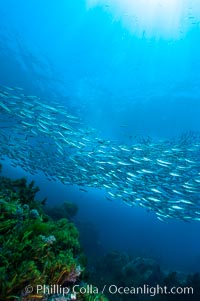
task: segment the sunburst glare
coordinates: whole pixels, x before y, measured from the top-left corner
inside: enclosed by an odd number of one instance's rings
[[[180,38],[185,32],[186,34],[188,28],[191,24],[191,19],[194,19],[192,25],[199,15],[200,9],[199,11],[200,4],[195,0],[136,0],[87,0],[87,8],[90,9],[97,6],[101,6],[112,14],[115,20],[120,20],[124,26],[130,30],[133,33],[139,36],[163,38]]]

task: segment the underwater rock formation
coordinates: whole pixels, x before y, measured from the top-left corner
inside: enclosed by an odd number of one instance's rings
[[[22,179],[15,181],[2,177],[0,179],[0,276],[0,301],[4,301],[8,300],[12,301],[17,300],[27,301],[40,300],[48,300],[51,296],[46,296],[44,291],[38,294],[36,290],[37,285],[43,286],[48,284],[49,286],[54,285],[61,287],[64,285],[70,286],[73,284],[84,280],[84,266],[85,258],[81,250],[78,231],[74,225],[66,217],[55,222],[43,212],[42,203],[35,201],[35,194],[39,189],[34,186],[34,182],[27,184],[26,179]],[[91,296],[91,299],[87,295],[77,296],[77,300],[95,300],[95,296]],[[56,301],[59,297],[54,296]],[[28,288],[32,287],[31,292]],[[105,300],[99,298],[98,300]]]
[[[50,216],[53,220],[57,220],[62,218],[66,218],[70,220],[72,220],[75,215],[76,215],[78,211],[78,207],[75,203],[67,201],[65,201],[65,202],[59,205],[54,206],[50,207],[50,206],[44,208],[45,213]]]
[[[146,292],[150,287],[155,288],[159,285],[158,294],[150,295],[150,291],[147,295],[141,293],[137,294],[131,294],[121,293],[111,294],[108,290],[104,293],[109,299],[110,301],[115,300],[125,301],[129,300],[144,301],[152,300],[161,301],[178,301],[176,300],[184,301],[188,301],[192,300],[196,301],[200,301],[200,274],[197,273],[189,275],[179,272],[173,271],[171,272],[163,270],[155,260],[150,258],[137,257],[129,256],[128,254],[115,251],[113,251],[98,259],[95,266],[94,265],[90,267],[90,276],[93,281],[94,285],[101,287],[106,283],[107,287],[115,285],[118,288],[144,288],[146,285]],[[162,290],[162,288],[166,287],[168,292],[173,288],[180,288],[178,289],[186,288],[186,294],[165,294]],[[187,288],[191,288],[194,290],[189,290],[189,295],[187,292]]]

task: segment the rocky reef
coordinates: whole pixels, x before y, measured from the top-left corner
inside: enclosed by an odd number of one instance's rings
[[[29,185],[25,178],[14,180],[0,176],[0,181],[0,301],[4,301],[8,300],[13,301],[55,300],[59,301],[66,300],[74,300],[74,296],[69,293],[64,296],[60,294],[63,287],[71,287],[78,283],[77,289],[87,287],[84,277],[85,273],[85,257],[81,249],[79,239],[79,233],[76,227],[69,219],[65,218],[54,220],[44,212],[43,207],[46,200],[40,202],[35,199],[35,195],[39,188],[35,186],[33,181]],[[76,300],[108,300],[100,294],[93,294],[87,293],[81,294],[77,291],[76,298]],[[39,287],[41,288],[39,293],[35,289]],[[73,215],[76,209],[71,210]]]
[[[74,203],[69,201],[66,201],[62,203],[62,204],[54,206],[46,206],[44,209],[45,213],[49,216],[52,217],[53,220],[58,220],[62,218],[66,218],[69,220],[73,220],[74,216],[77,214],[78,210],[78,206]]]
[[[109,252],[103,256],[102,246],[98,244],[98,234],[91,224],[79,226],[85,239],[85,244],[90,250],[88,264],[80,243],[79,232],[73,222],[73,218],[78,210],[77,206],[70,202],[66,202],[58,206],[51,207],[45,206],[46,199],[39,201],[35,199],[39,188],[35,186],[34,182],[28,183],[25,178],[14,180],[0,176],[0,301],[68,301],[72,300],[85,301],[127,301],[131,300],[142,301],[150,300],[161,301],[173,301],[200,300],[200,273],[187,275],[176,271],[164,271],[154,259],[133,256],[116,251]],[[121,293],[121,289],[145,286],[149,288],[158,286],[165,287],[169,290],[174,287],[178,288],[193,287],[193,294],[166,294],[160,293],[153,295],[153,291],[149,294]],[[100,290],[106,285],[106,289],[103,295]],[[115,293],[115,288],[120,288],[120,291]],[[77,287],[74,295],[73,287]],[[70,289],[66,293],[65,288]],[[39,293],[37,289],[39,285]]]
[[[107,286],[107,291],[104,292],[109,298],[109,300],[126,301],[131,300],[144,301],[148,300],[163,301],[188,301],[192,300],[196,301],[200,301],[200,273],[188,274],[175,271],[166,271],[161,268],[157,262],[157,261],[151,258],[146,258],[133,256],[116,251],[113,251],[98,259],[95,266],[93,265],[90,269],[90,276],[93,281],[94,285],[103,286],[106,282]],[[120,290],[115,293],[115,288],[119,288]],[[138,288],[139,293],[132,288]],[[186,288],[193,288],[189,290]],[[176,293],[176,289],[178,289]]]

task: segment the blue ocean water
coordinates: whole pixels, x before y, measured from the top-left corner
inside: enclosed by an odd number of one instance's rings
[[[192,1],[184,10],[176,7],[177,21],[172,22],[177,28],[164,26],[162,22],[150,27],[151,18],[147,15],[144,7],[139,10],[140,14],[135,17],[133,27],[123,18],[126,13],[120,14],[118,8],[113,7],[113,1],[79,1],[32,0],[6,1],[0,0],[0,81],[2,85],[23,87],[28,94],[39,96],[49,101],[57,99],[75,115],[79,116],[87,126],[95,128],[103,139],[107,139],[127,145],[139,137],[153,137],[154,139],[173,138],[190,131],[200,132],[200,88],[200,48],[199,37],[200,31],[199,22],[200,18],[198,1]],[[134,254],[138,256],[153,257],[167,269],[176,269],[188,272],[200,270],[199,222],[186,223],[172,219],[167,223],[159,221],[153,213],[137,207],[129,208],[119,199],[111,201],[105,200],[105,191],[89,188],[88,192],[80,191],[78,187],[65,186],[60,183],[50,183],[41,173],[35,176],[25,173],[20,167],[12,168],[10,160],[5,160],[3,174],[15,177],[26,175],[30,180],[34,179],[41,189],[40,196],[48,196],[48,204],[59,204],[66,200],[71,200],[78,204],[79,212],[76,218],[77,222],[90,222],[99,232],[99,244],[104,252],[114,249]],[[141,22],[147,17],[149,22]],[[138,14],[138,7],[133,8]]]

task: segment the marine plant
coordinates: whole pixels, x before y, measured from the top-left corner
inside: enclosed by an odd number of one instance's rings
[[[57,220],[63,218],[67,218],[70,220],[72,220],[75,215],[76,215],[78,211],[78,207],[75,203],[68,201],[66,201],[62,203],[62,204],[50,207],[50,206],[44,208],[46,214],[47,213],[50,217],[51,215],[52,219]]]
[[[34,300],[34,289],[36,285],[53,284],[57,284],[61,285],[65,282],[70,283],[74,283],[84,270],[80,265],[82,255],[79,242],[79,234],[74,225],[67,219],[62,219],[56,222],[43,213],[42,203],[35,201],[35,195],[39,188],[34,187],[34,183],[27,184],[26,179],[22,179],[13,181],[7,178],[1,177],[0,186],[0,287],[0,301],[11,300],[20,300],[20,296],[27,299]],[[30,284],[33,288],[33,294],[28,295],[23,289]],[[43,294],[37,297],[43,297]]]
[[[100,294],[92,295],[86,294],[85,297],[85,301],[108,301],[108,300],[103,294],[99,293]]]
[[[154,288],[158,285],[161,287],[166,287],[168,291],[172,288],[186,288],[185,293],[170,294],[160,293],[154,295],[153,297],[147,294],[109,294],[108,291],[105,292],[111,300],[130,301],[128,300],[145,301],[151,300],[162,301],[187,301],[189,300],[200,301],[200,273],[191,274],[187,275],[188,274],[178,271],[167,271],[161,268],[156,260],[151,258],[137,257],[124,253],[113,251],[100,258],[96,262],[96,266],[93,262],[89,276],[95,286],[102,287],[106,282],[107,286],[114,284],[118,287],[143,287],[144,284]]]

